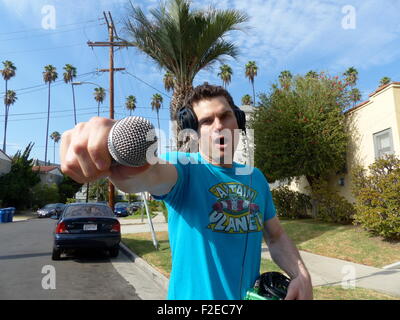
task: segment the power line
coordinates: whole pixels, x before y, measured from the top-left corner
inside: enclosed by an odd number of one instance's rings
[[[28,39],[46,36],[50,36],[56,34],[65,33],[73,31],[81,30],[82,28],[81,26],[80,28],[76,28],[68,30],[57,31],[53,31],[42,34],[26,36],[21,37],[4,39],[0,39],[0,42],[7,41],[12,41],[17,40]],[[88,26],[91,27],[97,27],[101,25],[91,25],[93,26]]]
[[[127,74],[131,76],[145,84],[151,88],[155,90],[165,96],[169,98],[170,100],[171,98],[172,97],[168,95],[156,88],[149,84],[143,80],[127,71],[123,71],[125,72],[122,72],[122,74]]]
[[[84,46],[85,44],[80,43],[78,44],[74,44],[62,46],[58,46],[54,47],[37,49],[28,50],[14,51],[4,52],[0,52],[0,54],[4,55],[9,54],[24,53],[35,52],[53,50],[63,48],[79,46]]]
[[[6,32],[0,33],[0,37],[2,35],[14,34],[19,33],[23,33],[27,32],[40,30],[42,31],[45,29],[41,28],[33,28],[31,29],[27,29],[16,31]],[[99,22],[97,21],[102,20],[105,18],[96,18],[98,19],[85,21],[74,23],[62,25],[57,25],[57,28],[62,28],[68,26],[76,25],[81,24],[85,24],[93,22]]]

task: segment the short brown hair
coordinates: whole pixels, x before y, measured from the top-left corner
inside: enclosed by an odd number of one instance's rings
[[[232,97],[226,89],[221,86],[211,85],[206,82],[205,83],[196,87],[190,92],[185,101],[184,106],[189,107],[193,109],[193,104],[198,102],[202,100],[217,97],[224,97],[233,110],[235,105]]]

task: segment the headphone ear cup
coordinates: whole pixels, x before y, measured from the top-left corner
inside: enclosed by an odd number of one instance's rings
[[[177,119],[179,127],[183,130],[184,129],[192,129],[196,131],[198,130],[198,121],[197,117],[191,109],[187,107],[182,107],[178,112]]]
[[[242,131],[246,132],[246,119],[244,111],[243,111],[237,107],[236,106],[234,110],[238,125],[239,129],[244,130]]]

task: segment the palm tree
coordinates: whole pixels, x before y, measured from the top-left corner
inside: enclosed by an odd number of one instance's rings
[[[357,88],[353,88],[350,92],[350,99],[354,104],[354,106],[360,101],[362,97],[361,94],[360,90]]]
[[[99,117],[100,113],[100,104],[103,103],[104,100],[106,96],[106,92],[104,88],[100,87],[98,87],[94,89],[94,98],[98,103],[98,112],[97,114]]]
[[[248,94],[247,94],[243,96],[241,100],[242,105],[252,105],[253,103],[251,96]]]
[[[58,131],[54,131],[50,136],[50,138],[54,141],[53,156],[53,163],[55,163],[55,144],[58,143],[61,138],[61,136],[59,132]]]
[[[136,108],[136,97],[132,95],[131,95],[127,97],[126,100],[125,104],[126,108],[130,111],[130,117],[132,114],[132,110],[133,112]]]
[[[307,78],[316,79],[318,78],[318,73],[312,70],[310,70],[306,75]]]
[[[257,75],[257,72],[258,68],[255,62],[256,61],[249,61],[245,66],[245,77],[247,77],[250,81],[252,85],[253,93],[253,101],[255,105],[255,92],[254,83],[254,79]]]
[[[350,67],[345,73],[342,74],[346,77],[346,82],[352,87],[354,87],[356,84],[358,80],[358,71],[354,67]]]
[[[77,71],[75,67],[70,64],[66,64],[63,69],[66,71],[63,73],[63,77],[64,81],[66,84],[71,83],[73,99],[74,119],[75,126],[77,124],[76,113],[75,101],[74,86],[72,83],[74,79],[75,79],[77,75]]]
[[[169,0],[165,3],[161,3],[160,7],[150,11],[153,20],[149,20],[140,8],[132,6],[125,23],[125,29],[129,38],[128,42],[150,57],[159,67],[171,72],[175,79],[173,96],[171,100],[170,112],[171,120],[176,120],[176,114],[186,96],[193,89],[193,81],[197,73],[204,68],[211,67],[214,62],[221,61],[221,56],[230,56],[235,58],[238,54],[237,46],[233,42],[229,42],[226,37],[231,31],[239,29],[240,25],[248,20],[248,16],[244,13],[233,9],[223,10],[212,9],[202,10],[191,10],[191,0]]]
[[[45,157],[45,163],[47,163],[47,152],[48,140],[49,134],[48,136],[49,126],[50,105],[50,91],[51,83],[55,81],[58,77],[58,75],[55,67],[51,65],[48,65],[44,67],[43,78],[45,83],[48,83],[48,108],[47,123],[46,136]]]
[[[15,91],[11,90],[7,90],[6,94],[4,98],[4,102],[6,111],[5,120],[4,136],[3,147],[3,151],[6,152],[6,139],[7,127],[9,111],[9,107],[15,103],[17,99]]]
[[[225,64],[220,67],[220,73],[218,73],[218,75],[221,79],[223,83],[224,88],[226,89],[227,85],[231,82],[232,75],[233,73],[232,69],[229,65]]]
[[[168,71],[167,71],[164,76],[163,80],[164,86],[166,90],[168,92],[174,89],[174,77],[172,73]]]
[[[6,95],[4,100],[8,99],[7,98],[8,88],[8,80],[15,76],[17,68],[14,66],[13,62],[12,62],[8,60],[2,62],[3,64],[3,70],[1,70],[2,75],[4,80],[5,80],[5,91]],[[9,106],[6,105],[6,102],[5,105],[5,123],[4,134],[3,151],[6,152],[6,132],[8,117],[8,112]]]
[[[383,77],[380,81],[380,86],[383,86],[388,84],[392,82],[391,78],[387,77]]]
[[[291,72],[287,70],[285,70],[281,72],[279,76],[279,81],[282,87],[286,89],[289,87],[290,81],[291,81],[293,77]]]
[[[151,106],[153,111],[156,110],[157,114],[158,126],[160,132],[159,112],[160,107],[161,108],[163,100],[162,96],[159,94],[154,94],[152,98]]]

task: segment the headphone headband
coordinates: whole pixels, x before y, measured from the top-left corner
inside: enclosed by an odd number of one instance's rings
[[[198,130],[198,119],[193,109],[186,105],[180,109],[179,110],[177,114],[177,118],[178,124],[181,129],[192,129],[196,131]],[[246,120],[245,113],[241,109],[234,105],[233,109],[238,125],[239,129],[244,130],[242,131],[246,132]]]

